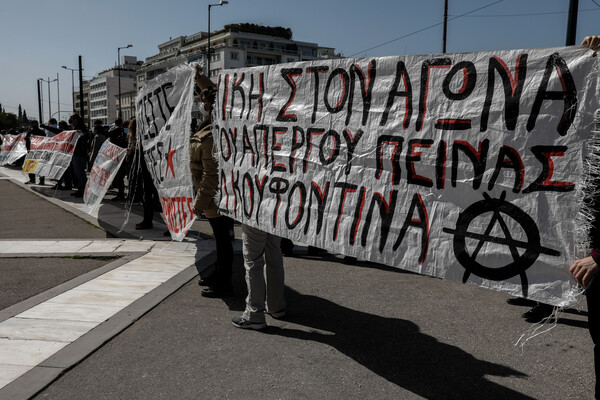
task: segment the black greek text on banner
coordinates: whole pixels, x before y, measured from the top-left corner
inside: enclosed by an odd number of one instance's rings
[[[226,70],[219,76],[213,135],[217,144],[220,168],[220,210],[239,221],[290,239],[348,255],[428,275],[465,282],[557,305],[567,305],[577,291],[567,268],[576,258],[585,254],[590,214],[582,199],[590,192],[588,161],[592,161],[593,113],[598,107],[598,58],[581,47],[562,48],[359,59],[337,59]]]

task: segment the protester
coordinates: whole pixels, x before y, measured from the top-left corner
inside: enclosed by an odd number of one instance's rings
[[[26,136],[26,146],[28,152],[31,148],[31,136],[45,136],[45,132],[39,128],[37,120],[30,123],[30,128]],[[29,174],[29,181],[25,182],[25,184],[35,184],[35,174]],[[39,176],[39,184],[44,186],[45,182],[45,178],[43,176]]]
[[[600,268],[600,213],[599,215],[600,198],[595,198],[593,206],[594,208],[594,219],[590,233],[591,244],[593,249],[590,256],[577,260],[571,265],[569,270],[576,280],[578,284],[584,287],[587,301],[588,311],[588,324],[590,335],[594,344],[594,361],[596,381],[595,386],[595,398],[600,399],[600,382],[599,378],[600,370],[600,284],[596,278]],[[582,45],[586,46],[593,50],[598,50],[600,47],[600,36],[588,36],[582,41]]]
[[[72,162],[74,174],[77,181],[77,191],[70,194],[73,196],[79,198],[83,197],[85,188],[87,182],[86,167],[90,134],[87,128],[79,114],[75,113],[69,117],[69,122],[73,127],[73,129],[82,132],[82,136],[77,141],[72,158]]]
[[[190,137],[190,169],[197,192],[194,200],[193,207],[195,215],[199,217],[204,213],[212,228],[216,242],[217,252],[216,269],[210,277],[202,280],[202,284],[207,284],[206,288],[202,289],[201,295],[205,297],[222,297],[231,296],[233,292],[231,280],[233,259],[233,249],[230,237],[230,229],[234,222],[229,218],[220,214],[215,199],[218,186],[218,163],[214,156],[214,144],[212,134],[212,109],[216,93],[214,84],[197,69],[196,74],[196,84],[201,88],[201,99],[206,116],[200,125],[199,130]]]
[[[131,157],[132,169],[129,180],[130,190],[129,195],[136,197],[135,193],[141,185],[141,190],[143,190],[142,200],[143,210],[143,220],[135,226],[135,230],[144,230],[153,228],[154,204],[158,202],[158,194],[153,182],[152,177],[143,158],[143,149],[140,142],[137,146],[137,127],[136,118],[132,117],[129,123],[128,132],[128,141],[127,156]]]
[[[128,195],[127,200],[136,203],[141,203],[143,196],[143,188],[141,168],[139,166],[140,159],[138,158],[140,154],[139,149],[136,148],[137,143],[136,130],[137,125],[135,116],[131,118],[128,124],[126,156],[124,161],[128,166]],[[150,222],[153,217],[153,210],[150,218]]]
[[[40,127],[46,130],[46,137],[52,137],[60,133],[69,129],[67,123],[61,119],[57,126],[56,119],[50,118],[47,125],[41,124]],[[72,167],[70,163],[69,166],[65,171],[62,176],[58,181],[51,189],[58,190],[71,190],[73,176]]]
[[[128,144],[127,136],[123,128],[123,120],[118,117],[108,131],[108,140],[112,143],[123,148],[127,148]],[[128,165],[126,163],[122,163],[120,168],[114,178],[112,185],[113,187],[117,188],[118,192],[117,196],[112,200],[124,201],[126,200],[124,190],[125,192],[125,177],[127,174],[127,169]]]
[[[283,318],[286,314],[286,303],[284,297],[284,273],[283,258],[281,246],[281,237],[263,231],[242,223],[242,240],[246,282],[248,292],[245,309],[242,315],[232,319],[233,325],[238,328],[259,330],[267,327],[265,313],[274,318]]]
[[[46,136],[48,137],[52,137],[60,133],[69,129],[68,125],[67,124],[64,120],[61,120],[57,126],[55,118],[51,118],[48,123],[47,125],[43,124],[40,124],[40,127],[46,130]]]
[[[93,134],[91,141],[88,157],[88,171],[89,173],[92,169],[93,164],[100,149],[104,142],[107,138],[105,134],[103,123],[101,120],[94,121]]]
[[[50,118],[47,124],[48,125],[42,124],[39,126],[45,130],[46,137],[52,137],[61,132],[63,131],[58,128],[57,122],[55,118]]]
[[[72,162],[71,162],[60,178],[56,184],[53,188],[55,190],[71,190],[73,183],[73,171]],[[62,120],[58,124],[58,128],[52,131],[57,134],[70,129],[66,121]],[[45,129],[49,130],[49,127],[46,126]]]
[[[286,303],[284,297],[284,277],[283,258],[280,246],[281,238],[248,225],[242,224],[242,232],[243,254],[246,273],[245,273],[248,292],[245,310],[241,317],[233,317],[232,322],[237,328],[258,330],[267,327],[265,313],[274,318],[281,318],[285,316]]]

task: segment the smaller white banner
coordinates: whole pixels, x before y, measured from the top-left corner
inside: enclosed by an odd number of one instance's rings
[[[24,133],[18,136],[6,135],[4,136],[0,152],[0,165],[6,165],[11,164],[15,162],[19,159],[27,154],[25,139],[26,134]]]
[[[27,155],[21,172],[34,174],[47,177],[51,179],[59,179],[70,164],[75,146],[77,141],[82,134],[80,131],[64,131],[50,138],[44,137],[32,137],[31,145],[31,149]],[[40,143],[36,142],[40,139]]]
[[[126,150],[106,140],[101,147],[94,162],[86,185],[83,199],[86,205],[90,206],[91,210],[96,209],[105,195],[120,167],[125,157]]]

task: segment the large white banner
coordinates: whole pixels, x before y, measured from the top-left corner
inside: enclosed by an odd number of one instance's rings
[[[82,133],[79,131],[64,131],[52,137],[37,137],[32,136],[32,145],[23,165],[22,172],[35,174],[53,179],[60,179],[64,172],[68,167],[71,161],[76,143]]]
[[[27,151],[25,139],[26,134],[25,133],[18,135],[5,135],[0,149],[0,165],[6,165],[11,164],[15,162],[19,159],[27,154]]]
[[[94,161],[85,189],[83,198],[86,205],[90,206],[91,211],[96,209],[100,204],[125,158],[126,149],[120,147],[106,140],[102,145]]]
[[[598,59],[591,50],[563,48],[378,58],[325,60],[224,71],[219,78],[213,137],[219,146],[221,191],[220,210],[246,224],[302,243],[420,273],[469,283],[557,305],[571,302],[576,284],[567,270],[576,257],[584,255],[590,216],[582,202],[588,176],[586,160],[590,152],[593,113],[598,107]]]
[[[195,219],[192,207],[194,192],[189,163],[189,141],[191,126],[195,69],[189,65],[182,65],[172,69],[150,81],[138,92],[136,112],[138,128],[138,142],[142,145],[144,159],[158,192],[167,226],[174,240],[182,241]]]

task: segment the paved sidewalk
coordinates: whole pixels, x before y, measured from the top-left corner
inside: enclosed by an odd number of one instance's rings
[[[116,237],[124,237],[148,240],[171,241],[170,236],[163,236],[168,227],[160,219],[159,213],[155,213],[154,228],[146,230],[135,230],[135,224],[143,220],[141,213],[129,212],[125,209],[125,205],[105,199],[97,210],[91,210],[81,199],[70,196],[71,191],[54,190],[50,181],[45,185],[23,185],[29,178],[18,169],[7,167],[0,167],[0,176],[20,184],[23,188],[30,189],[42,195],[45,200],[64,208],[73,214],[95,226],[99,227]]]
[[[157,220],[153,230],[135,231],[134,221],[141,217],[133,212],[127,214],[123,208],[112,204],[104,204],[93,214],[86,205],[66,192],[52,190],[49,185],[25,185],[26,176],[18,170],[0,167],[0,220],[5,228],[0,237],[13,239],[0,240],[0,266],[3,260],[29,259],[32,264],[43,263],[46,267],[63,263],[61,256],[98,258],[102,256],[119,257],[103,266],[84,273],[71,272],[75,278],[3,309],[0,315],[0,398],[28,398],[108,341],[197,274],[196,264],[205,267],[213,262],[214,243],[194,237],[180,243],[169,241],[170,237],[165,237],[166,226]],[[13,271],[21,281],[35,281],[26,275],[33,273],[31,268],[26,271]],[[122,238],[105,239],[114,235]],[[122,223],[129,215],[129,223]]]

